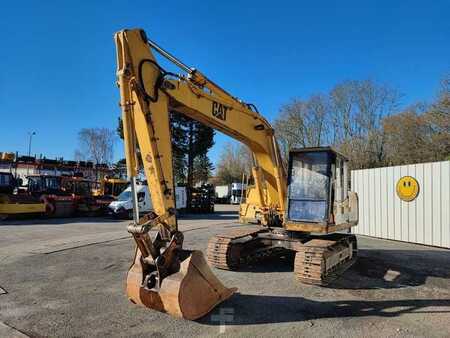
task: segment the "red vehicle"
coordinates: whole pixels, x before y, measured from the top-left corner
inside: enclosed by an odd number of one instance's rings
[[[67,193],[71,193],[74,199],[76,211],[78,214],[87,215],[96,215],[104,213],[110,201],[108,198],[105,202],[104,200],[104,196],[94,196],[93,192],[98,188],[99,182],[93,181],[80,177],[66,177],[62,176],[62,187],[63,191]]]
[[[58,217],[67,217],[75,215],[76,207],[74,197],[71,192],[64,190],[62,183],[62,176],[40,175],[28,176],[27,194],[33,196],[41,201],[45,203],[47,215]]]
[[[57,217],[67,217],[74,216],[79,213],[87,213],[98,212],[101,206],[92,195],[92,190],[96,182],[91,181],[81,177],[62,176],[50,175],[34,175],[28,177],[28,185],[27,194],[39,198],[46,206],[46,214]]]

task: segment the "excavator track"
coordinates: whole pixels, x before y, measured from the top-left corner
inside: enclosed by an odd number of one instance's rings
[[[337,240],[321,239],[313,239],[298,247],[295,258],[294,268],[294,272],[298,280],[304,283],[325,286],[337,278],[344,272],[356,261],[357,253],[357,244],[355,235],[346,235]]]
[[[220,269],[231,270],[236,270],[239,266],[241,262],[241,252],[245,245],[246,241],[237,241],[246,237],[250,240],[259,233],[267,230],[260,227],[246,227],[237,229],[221,234],[215,236],[211,238],[208,244],[207,255],[207,260],[210,265]]]
[[[334,234],[320,238],[313,238],[305,242],[299,241],[295,246],[294,274],[299,281],[306,284],[312,284],[326,286],[342,274],[356,261],[357,251],[356,237],[354,235]],[[237,270],[241,265],[259,261],[265,258],[286,254],[286,248],[260,245],[258,241],[258,234],[271,231],[269,229],[260,227],[246,227],[233,230],[226,233],[217,235],[211,238],[208,244],[207,255],[207,260],[210,265],[220,269],[229,270]]]

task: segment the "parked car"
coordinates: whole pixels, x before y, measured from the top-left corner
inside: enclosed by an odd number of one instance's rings
[[[133,207],[132,198],[131,187],[127,187],[117,198],[117,200],[110,203],[108,207],[109,213],[116,217],[121,218],[126,218],[131,219],[133,216]],[[140,184],[136,186],[136,189],[140,214],[149,212],[153,210],[153,207],[150,195],[150,192],[147,185]],[[177,209],[182,209],[186,208],[186,187],[176,187],[176,205]]]
[[[234,204],[241,204],[241,196],[245,196],[246,192],[246,184],[238,183],[232,183],[228,185],[215,186],[215,203]]]

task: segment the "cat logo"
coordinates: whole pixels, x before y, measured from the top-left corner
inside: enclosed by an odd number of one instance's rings
[[[224,121],[226,120],[226,114],[228,109],[229,108],[217,102],[213,101],[212,104],[212,115],[215,117]]]

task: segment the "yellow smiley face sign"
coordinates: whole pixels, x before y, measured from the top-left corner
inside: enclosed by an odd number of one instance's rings
[[[419,185],[416,179],[410,176],[405,176],[401,178],[398,180],[396,187],[397,194],[401,200],[408,202],[412,201],[418,196],[419,190]]]

